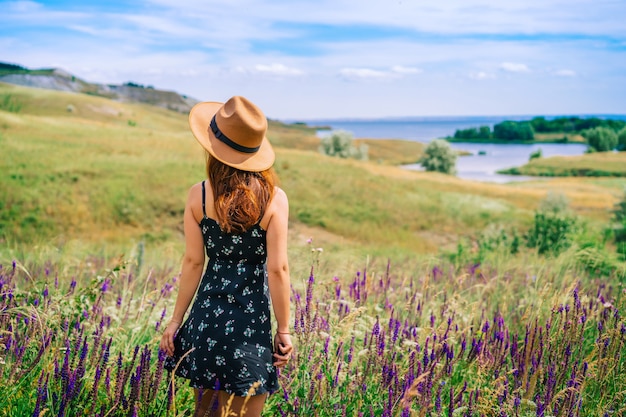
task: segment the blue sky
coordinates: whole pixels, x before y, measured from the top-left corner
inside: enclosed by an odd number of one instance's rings
[[[224,101],[233,95],[244,95],[260,105],[269,117],[288,121],[320,118],[455,115],[626,114],[626,0],[613,0],[234,0],[40,1],[0,1],[0,60],[33,68],[60,67],[90,82],[119,83],[130,81],[174,91],[202,100]]]

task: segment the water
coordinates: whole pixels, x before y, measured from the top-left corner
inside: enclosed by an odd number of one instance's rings
[[[346,130],[353,133],[356,138],[389,139],[400,139],[426,142],[436,138],[451,136],[458,129],[487,125],[491,127],[495,124],[507,120],[527,120],[529,117],[499,116],[473,116],[471,117],[422,117],[404,118],[370,119],[313,120],[305,122],[312,126],[329,126],[334,130]],[[321,136],[328,131],[320,131]]]
[[[313,120],[305,121],[309,126],[328,126],[333,130],[345,130],[351,132],[355,138],[388,139],[402,139],[422,142],[453,135],[456,130],[487,125],[492,129],[494,124],[507,120],[529,120],[534,116],[471,116],[467,117],[413,117],[409,118]],[[456,165],[458,178],[501,183],[533,179],[529,177],[497,174],[496,171],[525,164],[532,153],[541,148],[542,157],[579,155],[584,153],[587,148],[584,144],[499,144],[451,143],[453,148],[471,152],[472,155],[459,157]],[[593,115],[596,117],[626,120],[626,115]],[[405,165],[406,169],[421,169],[420,165]],[[326,130],[320,130],[318,135],[323,136],[330,132]],[[590,116],[579,115],[581,118]]]
[[[457,176],[461,178],[479,181],[503,183],[514,181],[523,181],[537,178],[525,176],[508,175],[498,174],[497,170],[521,166],[528,162],[530,155],[541,148],[542,157],[580,155],[584,153],[587,148],[585,144],[555,144],[549,143],[525,145],[521,144],[488,144],[466,143],[452,143],[452,148],[471,152],[472,155],[459,157],[456,164]],[[404,166],[408,169],[422,169],[419,164]]]

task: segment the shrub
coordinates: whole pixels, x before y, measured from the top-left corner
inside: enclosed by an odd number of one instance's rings
[[[449,174],[455,174],[456,169],[455,168],[457,156],[458,156],[447,141],[440,139],[436,139],[431,141],[425,149],[424,156],[420,159],[419,163],[424,167],[426,171],[434,171]]]
[[[585,139],[592,150],[602,152],[610,151],[616,148],[618,144],[618,135],[612,129],[604,127],[597,127],[586,130],[580,133]]]
[[[368,160],[368,145],[362,144],[357,148],[353,143],[353,133],[343,130],[336,130],[331,132],[328,136],[322,138],[321,143],[319,148],[320,152],[326,155],[344,158],[352,158],[362,160]]]
[[[612,228],[612,230],[615,242],[617,245],[617,249],[619,253],[626,256],[626,190],[621,201],[615,204],[612,218],[614,225]]]
[[[13,113],[19,113],[22,108],[22,104],[14,95],[10,94],[2,94],[0,97],[0,110],[2,110]]]
[[[529,159],[530,160],[537,159],[542,157],[542,151],[540,147],[539,149],[538,149],[530,154]]]
[[[539,209],[540,211],[554,213],[563,212],[567,210],[569,205],[569,201],[566,196],[560,193],[548,192],[545,198],[540,202]]]
[[[557,254],[571,245],[571,235],[576,230],[577,220],[567,209],[568,202],[564,195],[549,193],[541,203],[539,208],[535,213],[533,225],[526,235],[527,247],[536,248],[539,254]]]

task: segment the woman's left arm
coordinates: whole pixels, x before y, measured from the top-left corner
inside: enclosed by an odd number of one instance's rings
[[[277,329],[275,340],[274,366],[282,366],[286,364],[291,354],[293,347],[289,332],[290,310],[290,299],[291,289],[287,250],[288,226],[288,200],[286,194],[279,188],[272,201],[272,215],[269,222],[267,232],[267,261],[268,283],[274,313],[277,323]]]

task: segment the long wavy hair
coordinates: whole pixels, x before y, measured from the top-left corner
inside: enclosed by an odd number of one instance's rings
[[[244,171],[228,166],[207,153],[206,171],[213,191],[214,203],[218,222],[222,230],[227,233],[243,233],[259,222],[263,216],[267,207],[273,196],[276,178],[273,168],[259,172]]]

